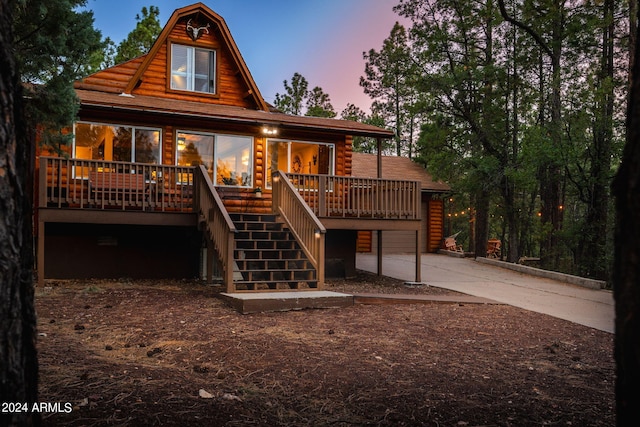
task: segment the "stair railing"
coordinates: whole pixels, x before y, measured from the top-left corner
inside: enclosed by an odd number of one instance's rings
[[[293,234],[317,272],[318,290],[324,286],[324,258],[326,229],[307,204],[283,171],[276,171],[273,176],[272,184],[273,196],[273,213],[279,215]]]
[[[221,263],[223,274],[223,279],[227,292],[232,292],[235,290],[233,282],[234,259],[233,255],[234,247],[234,235],[237,231],[218,194],[213,184],[205,167],[202,165],[194,169],[194,186],[195,190],[194,201],[194,210],[200,214],[204,221],[205,229],[219,257]],[[211,267],[209,264],[207,271],[210,271]]]

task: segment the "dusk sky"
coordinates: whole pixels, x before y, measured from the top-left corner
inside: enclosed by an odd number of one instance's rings
[[[383,40],[388,37],[395,21],[404,21],[391,10],[399,1],[395,0],[206,0],[202,2],[224,18],[245,61],[264,98],[272,104],[276,93],[284,93],[283,79],[290,80],[295,72],[301,73],[309,82],[309,89],[319,85],[329,96],[338,115],[348,103],[353,103],[365,111],[369,110],[371,101],[359,85],[359,77],[365,74],[362,53],[371,49],[380,50]],[[160,10],[160,22],[163,27],[174,10],[197,2],[190,0],[153,0],[141,1],[87,0],[87,8],[94,11],[95,27],[118,44],[136,25],[135,15],[140,13],[143,6],[157,5]]]

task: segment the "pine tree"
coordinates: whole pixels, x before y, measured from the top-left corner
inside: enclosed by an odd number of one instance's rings
[[[0,112],[0,207],[0,295],[0,403],[22,402],[30,406],[36,402],[38,369],[35,344],[36,326],[33,286],[33,248],[32,244],[30,184],[32,175],[30,146],[23,114],[23,96],[14,55],[15,51],[11,33],[12,11],[7,0],[0,0]],[[8,412],[3,410],[0,414],[0,426],[39,425],[38,414],[29,412]]]
[[[41,136],[42,143],[58,148],[69,141],[70,136],[62,134],[62,129],[69,126],[77,114],[78,102],[72,85],[74,81],[90,73],[104,50],[106,44],[101,39],[101,33],[94,28],[93,11],[78,11],[85,4],[85,0],[30,0],[21,2],[14,2],[12,27],[14,36],[16,63],[26,92],[26,114],[30,130],[40,126],[46,130]]]
[[[283,81],[285,92],[284,94],[276,93],[275,98],[275,107],[286,114],[301,115],[304,103],[308,96],[308,82],[304,76],[296,72],[291,79],[291,84],[286,80]]]
[[[118,46],[115,58],[115,63],[122,63],[144,54],[148,52],[162,30],[158,17],[160,13],[158,6],[150,6],[149,8],[143,7],[141,11],[142,15],[138,14],[136,16],[137,23],[135,29],[130,32],[125,40],[122,41]]]

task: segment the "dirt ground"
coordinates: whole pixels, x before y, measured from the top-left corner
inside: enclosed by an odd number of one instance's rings
[[[44,425],[53,426],[445,426],[608,426],[614,425],[613,335],[557,319],[504,305],[429,304],[425,305],[357,305],[347,308],[240,315],[217,299],[218,288],[190,282],[137,282],[125,281],[50,282],[36,293],[39,332],[40,402],[60,403],[62,410],[43,414]],[[413,293],[450,293],[433,287],[408,288],[396,280],[361,273],[357,279],[330,281],[327,289],[348,292]]]

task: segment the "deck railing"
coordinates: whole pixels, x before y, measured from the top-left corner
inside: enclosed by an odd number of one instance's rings
[[[108,209],[154,211],[193,212],[193,176],[194,168],[177,166],[121,162],[98,161],[55,157],[41,157],[39,165],[39,207],[90,209]]]
[[[413,220],[420,219],[420,183],[416,181],[408,181],[324,175],[288,174],[288,179],[319,218],[331,217],[386,219],[406,219]]]
[[[285,173],[278,171],[273,175],[273,212],[280,215],[298,241],[309,260],[316,269],[319,289],[324,286],[324,258],[326,229],[306,203]]]
[[[202,215],[207,235],[210,239],[219,257],[224,277],[222,277],[228,292],[233,292],[233,266],[234,236],[236,229],[219,196],[213,184],[205,167],[201,165],[194,170],[194,186],[195,190],[194,201],[194,210]],[[208,272],[212,265],[208,264]]]

